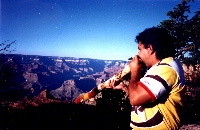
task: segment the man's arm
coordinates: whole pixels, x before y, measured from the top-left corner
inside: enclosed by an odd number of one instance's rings
[[[129,64],[129,66],[131,70],[131,77],[130,82],[128,87],[128,91],[130,103],[133,106],[139,106],[151,101],[152,99],[149,93],[149,92],[143,84],[140,84],[138,83],[140,79],[140,74],[142,67],[140,62],[139,57],[135,56]]]

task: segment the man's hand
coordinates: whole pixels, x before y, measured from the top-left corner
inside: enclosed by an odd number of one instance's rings
[[[140,74],[140,73],[142,69],[142,63],[141,65],[142,61],[141,59],[140,59],[138,55],[137,55],[133,57],[129,64],[129,65],[131,72],[131,77],[135,77],[135,80],[140,80],[138,79]]]
[[[114,80],[109,80],[109,87],[106,88],[120,89],[126,92],[127,93],[128,89],[127,91],[127,86],[125,86],[122,82],[115,86],[115,82],[117,81]]]

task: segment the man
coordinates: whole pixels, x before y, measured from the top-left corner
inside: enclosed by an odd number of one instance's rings
[[[136,41],[138,44],[138,54],[130,61],[129,65],[131,72],[131,76],[129,84],[127,87],[121,84],[117,86],[114,86],[114,81],[111,81],[110,86],[116,89],[121,89],[128,92],[130,103],[132,105],[131,118],[130,126],[135,130],[140,130],[144,129],[153,130],[176,130],[180,128],[181,122],[180,115],[181,117],[181,109],[184,92],[184,84],[185,82],[183,69],[180,63],[173,58],[174,54],[174,44],[175,40],[166,30],[159,28],[151,27],[153,28],[148,28],[143,31],[136,36]],[[141,66],[141,62],[144,62],[148,69],[144,77],[140,78]]]

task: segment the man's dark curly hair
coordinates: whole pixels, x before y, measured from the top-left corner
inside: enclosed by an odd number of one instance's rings
[[[146,29],[142,32],[137,35],[135,40],[138,44],[139,41],[143,44],[145,48],[148,48],[151,43],[154,52],[156,52],[156,58],[160,60],[167,57],[174,57],[175,49],[174,50],[175,37],[171,36],[168,31],[162,28],[161,28],[151,27],[153,28],[148,28]]]

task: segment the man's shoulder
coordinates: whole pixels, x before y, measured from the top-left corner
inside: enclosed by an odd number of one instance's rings
[[[167,57],[169,58],[165,58],[157,65],[167,65],[174,69],[178,74],[184,73],[183,70],[183,68],[180,62],[172,57]]]
[[[172,57],[168,57],[163,59],[162,59],[159,64],[169,64],[169,66],[171,62],[175,61],[176,60]]]

